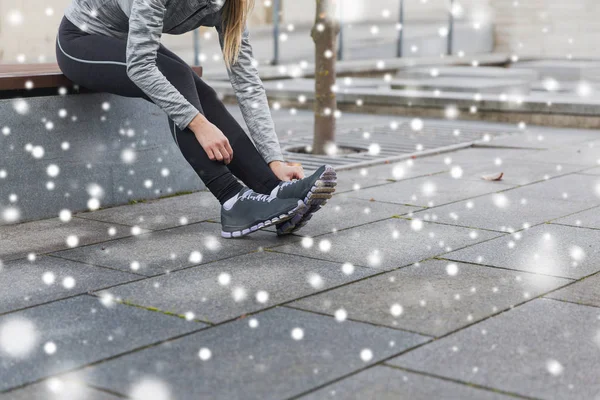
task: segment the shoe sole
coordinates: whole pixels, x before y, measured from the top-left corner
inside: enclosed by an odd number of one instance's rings
[[[290,234],[305,226],[312,217],[314,213],[321,209],[333,195],[337,181],[337,174],[331,165],[326,165],[325,171],[321,175],[315,183],[303,201],[307,208],[306,212],[301,215],[297,215],[282,224],[278,224],[277,231],[277,235],[285,235]]]
[[[289,220],[308,211],[308,208],[305,203],[299,200],[297,206],[290,210],[286,213],[270,219],[259,222],[247,228],[242,229],[229,232],[221,230],[221,236],[224,238],[237,238],[242,237],[259,230],[265,228],[274,224],[278,224]]]

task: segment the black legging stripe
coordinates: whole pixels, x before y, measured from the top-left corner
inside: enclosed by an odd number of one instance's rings
[[[226,165],[222,162],[210,160],[208,156],[190,129],[180,130],[169,117],[169,126],[175,142],[187,161],[221,204],[241,190],[242,186],[236,178],[258,193],[268,194],[280,181],[271,170],[248,136],[219,99],[217,93],[208,85],[179,57],[161,44],[158,50],[156,62],[158,68],[174,87],[212,123],[220,129],[227,137],[233,150],[234,155],[230,164]],[[91,90],[153,101],[127,76],[125,59],[127,40],[87,33],[83,31],[63,17],[57,37],[56,54],[59,66],[64,75],[76,84]]]

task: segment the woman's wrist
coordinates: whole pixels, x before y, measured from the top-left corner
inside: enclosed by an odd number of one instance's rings
[[[272,167],[277,167],[284,164],[284,162],[279,160],[274,160],[268,163],[269,167],[274,168]]]
[[[198,115],[192,120],[188,126],[188,128],[192,130],[193,131],[197,131],[195,130],[200,129],[208,123],[208,121],[202,113],[198,113]]]

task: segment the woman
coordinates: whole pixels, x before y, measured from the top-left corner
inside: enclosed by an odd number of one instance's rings
[[[302,168],[284,163],[264,89],[254,64],[245,21],[254,0],[73,0],[66,10],[59,29],[56,45],[57,62],[65,76],[78,85],[92,90],[145,99],[154,103],[166,112],[173,137],[182,154],[221,204],[222,237],[239,237],[276,223],[278,235],[290,233],[302,227],[327,200],[335,189],[336,173],[330,165],[324,165],[309,177],[305,178]],[[218,98],[216,92],[198,77],[186,63],[160,43],[161,33],[180,34],[194,30],[200,26],[215,26],[231,82],[234,89],[244,118],[257,148]]]

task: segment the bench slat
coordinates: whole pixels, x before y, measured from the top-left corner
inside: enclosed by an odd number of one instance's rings
[[[72,82],[65,77],[56,63],[42,63],[38,64],[0,64],[0,91],[15,90],[25,89],[26,82],[31,80],[34,88],[51,88],[68,87],[72,86]],[[201,78],[202,74],[202,67],[192,65],[192,68]]]

